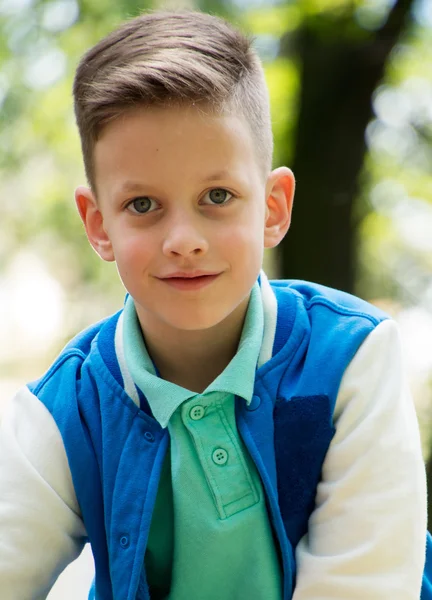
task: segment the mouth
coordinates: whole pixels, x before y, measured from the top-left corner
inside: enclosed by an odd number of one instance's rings
[[[175,274],[159,279],[164,283],[174,288],[187,291],[190,290],[197,290],[209,285],[219,277],[220,273],[175,273]]]

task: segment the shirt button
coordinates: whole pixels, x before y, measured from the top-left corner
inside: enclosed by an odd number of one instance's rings
[[[228,454],[226,450],[222,448],[218,448],[213,451],[212,455],[212,459],[214,463],[220,466],[221,466],[225,465],[228,459]]]
[[[205,410],[203,406],[197,405],[190,410],[189,415],[192,420],[198,420],[202,419],[205,413]]]

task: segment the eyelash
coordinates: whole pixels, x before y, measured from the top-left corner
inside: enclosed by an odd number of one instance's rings
[[[222,191],[229,195],[229,199],[222,203],[212,203],[212,205],[217,206],[223,206],[227,204],[234,196],[233,194],[224,188],[213,188],[207,192],[206,193],[204,196],[204,197],[211,194],[212,192],[217,191]]]
[[[137,197],[129,201],[126,206],[126,209],[130,210],[133,214],[138,215],[142,215],[147,214],[154,211],[152,210],[148,210],[144,212],[135,211],[131,210],[135,202],[146,199],[152,202],[157,202],[150,197],[146,196],[140,196],[142,197]],[[226,193],[229,197],[227,200],[222,203],[215,203],[210,202],[209,204],[205,203],[205,205],[215,206],[219,206],[221,207],[227,205],[231,199],[235,197],[233,193],[224,188],[213,188],[207,192],[204,196],[205,197],[215,191],[222,191]]]
[[[143,212],[139,212],[138,210],[132,210],[134,203],[140,200],[148,199],[151,202],[156,202],[151,198],[146,196],[142,196],[133,199],[127,203],[126,208],[128,210],[133,213],[131,214],[139,215],[143,215],[153,211],[148,210],[148,211]]]

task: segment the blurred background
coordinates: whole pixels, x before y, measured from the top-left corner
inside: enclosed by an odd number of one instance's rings
[[[125,0],[0,0],[0,409],[19,386],[42,373],[67,340],[83,327],[121,307],[124,294],[113,265],[104,263],[90,250],[74,206],[73,189],[85,181],[72,108],[71,88],[74,71],[81,54],[120,22],[146,9],[188,7],[223,15],[251,34],[264,64],[271,96],[275,151],[274,165],[290,165],[298,180],[292,227],[283,245],[266,255],[266,269],[270,277],[310,279],[357,294],[387,310],[400,323],[410,379],[421,426],[425,460],[430,459],[432,400],[432,0],[211,0],[160,2]],[[85,598],[92,570],[89,551],[64,573],[48,599],[52,600]],[[427,470],[432,479],[432,460]]]

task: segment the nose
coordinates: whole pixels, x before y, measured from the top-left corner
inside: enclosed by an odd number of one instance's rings
[[[176,215],[167,226],[167,232],[164,239],[163,246],[163,252],[166,256],[175,257],[187,257],[198,256],[206,253],[208,249],[208,242],[202,230],[191,216],[184,215],[180,216]]]

